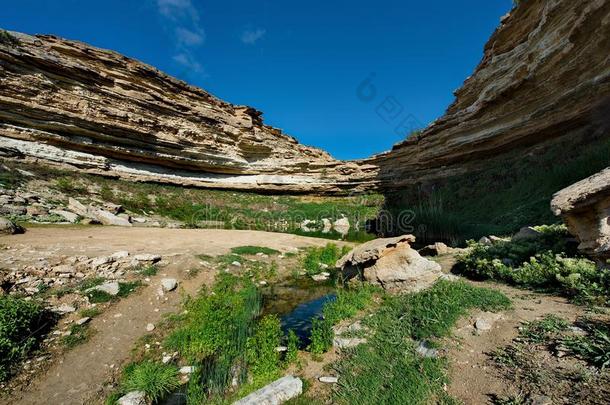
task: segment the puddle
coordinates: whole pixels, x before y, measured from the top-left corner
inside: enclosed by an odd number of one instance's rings
[[[324,304],[335,299],[334,288],[330,285],[301,279],[301,280],[274,285],[270,286],[268,290],[263,291],[263,314],[275,314],[280,317],[282,329],[286,335],[291,328],[299,338],[302,348],[306,347],[310,342],[310,337],[312,322],[313,319],[321,316]]]

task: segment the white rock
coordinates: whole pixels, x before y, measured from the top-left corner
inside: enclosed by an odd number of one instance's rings
[[[328,280],[328,276],[321,274],[315,274],[317,275],[312,275],[311,277],[314,281],[318,282]]]
[[[438,356],[438,351],[437,349],[428,347],[428,344],[424,341],[420,341],[416,349],[416,353],[418,353],[421,357],[430,358],[437,358]]]
[[[132,391],[122,397],[118,399],[117,403],[120,405],[147,405],[145,394],[143,391]]]
[[[49,211],[50,214],[54,214],[60,216],[69,222],[74,223],[78,220],[78,215],[69,211],[54,209]]]
[[[145,223],[146,221],[146,219],[141,217],[135,217],[134,219],[133,217],[133,222],[140,223]]]
[[[132,225],[128,219],[115,215],[105,210],[99,209],[93,209],[95,210],[90,210],[92,215],[96,219],[104,225],[120,226],[131,227]]]
[[[275,351],[278,352],[285,352],[289,349],[285,346],[279,346],[275,348]]]
[[[301,380],[292,376],[285,376],[252,393],[244,398],[234,403],[233,405],[278,405],[300,395],[303,389],[303,384]]]
[[[235,261],[230,264],[236,267],[240,267],[242,266],[240,262],[239,261]]]
[[[344,237],[345,236],[349,233],[350,225],[348,218],[344,217],[337,220],[333,223],[333,229]]]
[[[72,306],[67,304],[61,304],[61,305],[52,309],[52,311],[60,314],[64,314],[71,313],[76,311],[75,307]]]
[[[490,321],[486,319],[482,318],[478,318],[475,322],[475,328],[479,331],[487,331],[492,329],[492,325]]]
[[[94,291],[101,291],[113,296],[116,296],[119,292],[120,287],[118,282],[114,281],[112,282],[107,282],[97,286],[87,289],[86,292]]]
[[[367,342],[368,341],[364,338],[349,338],[335,337],[333,340],[333,346],[336,348],[342,349],[354,347]]]
[[[324,218],[322,219],[323,225],[322,233],[329,233],[332,229],[332,224],[330,220],[326,218]]]
[[[134,259],[138,261],[139,262],[150,262],[155,263],[161,260],[161,256],[156,254],[139,254],[134,256]]]
[[[155,325],[151,323],[148,323],[146,326],[146,331],[150,332],[154,330],[155,329]]]
[[[191,374],[194,372],[195,368],[194,366],[184,366],[180,368],[179,371],[180,374]]]
[[[114,253],[110,256],[110,257],[115,260],[118,260],[126,258],[129,256],[129,252],[127,251],[119,251]]]
[[[109,256],[101,256],[99,257],[93,258],[91,262],[91,267],[96,268],[101,266],[107,264],[113,263],[114,261],[113,257]]]
[[[70,274],[75,272],[75,269],[70,265],[66,265],[68,264],[64,265],[55,266],[52,271],[53,271],[53,273],[61,274],[62,273],[70,273]]]
[[[338,377],[332,376],[322,376],[318,378],[319,381],[323,383],[337,383],[338,381]]]
[[[177,280],[173,278],[165,278],[161,280],[161,285],[162,289],[164,292],[168,292],[174,290],[177,286]]]
[[[76,325],[83,325],[89,322],[92,319],[89,317],[84,317],[82,318],[81,318],[76,321],[75,322]]]

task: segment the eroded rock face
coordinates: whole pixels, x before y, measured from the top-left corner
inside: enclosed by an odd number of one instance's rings
[[[380,182],[387,189],[398,189],[409,186],[416,182],[427,183],[453,175],[463,174],[482,168],[487,160],[504,155],[511,151],[520,150],[510,159],[518,159],[527,152],[544,153],[545,145],[564,139],[582,137],[585,141],[610,137],[610,70],[607,63],[610,50],[610,2],[603,0],[528,0],[521,2],[501,23],[485,46],[483,59],[474,72],[455,93],[456,98],[444,115],[419,134],[397,145],[389,152],[372,158],[370,162],[380,166]]]
[[[554,214],[562,217],[570,232],[578,238],[580,242],[579,249],[589,255],[603,260],[610,259],[610,167],[601,172],[574,184],[562,190],[555,194],[551,203],[551,208]]]
[[[410,247],[409,243],[415,241],[415,237],[410,234],[394,238],[375,239],[358,246],[336,262],[336,267],[342,269],[345,279],[360,278],[374,285],[378,285],[387,290],[395,292],[414,292],[428,287],[442,276],[441,268],[439,264],[424,258],[415,250]]]
[[[19,41],[18,45],[0,44],[0,155],[40,159],[104,175],[117,175],[128,179],[210,187],[271,190],[335,192],[345,188],[364,187],[363,174],[375,167],[362,168],[360,164],[337,161],[324,151],[299,144],[295,139],[263,123],[260,112],[250,107],[232,105],[216,98],[205,91],[168,76],[152,67],[114,52],[99,49],[80,42],[64,40],[53,36],[34,36],[12,33]]]

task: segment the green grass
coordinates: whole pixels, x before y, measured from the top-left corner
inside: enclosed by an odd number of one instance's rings
[[[591,320],[582,320],[577,324],[585,330],[587,334],[584,336],[570,336],[561,340],[561,344],[571,352],[589,363],[603,370],[610,366],[610,323]]]
[[[142,266],[136,269],[135,270],[135,271],[143,276],[148,277],[155,276],[158,272],[158,266],[153,264],[149,264],[151,265]]]
[[[308,275],[313,275],[321,273],[321,272],[334,269],[336,261],[352,249],[347,246],[340,248],[335,244],[329,243],[323,247],[311,247],[307,249],[305,255],[302,260],[301,264],[303,268]]]
[[[318,355],[327,351],[332,347],[334,334],[332,327],[344,319],[352,318],[360,311],[366,309],[372,301],[373,295],[377,288],[366,285],[343,289],[339,289],[335,300],[329,302],[324,305],[322,319],[313,319],[312,325],[312,329],[310,338],[311,342],[307,349],[313,354]]]
[[[106,201],[121,205],[127,210],[139,215],[152,214],[183,222],[186,228],[203,228],[209,226],[206,221],[220,222],[221,228],[232,229],[260,230],[298,234],[302,233],[300,226],[304,219],[319,221],[324,217],[333,222],[345,215],[353,226],[345,239],[335,232],[325,234],[320,231],[312,233],[303,233],[308,236],[315,236],[333,239],[344,239],[358,241],[369,240],[375,236],[364,233],[362,228],[366,221],[376,216],[383,202],[383,197],[377,194],[349,197],[317,197],[282,195],[261,195],[252,193],[212,190],[151,183],[139,183],[80,173],[77,181],[71,180],[75,173],[45,166],[5,161],[8,168],[22,168],[35,174],[38,179],[52,182],[52,188],[61,193],[85,199],[92,197],[87,189],[98,187],[100,196]],[[22,176],[15,178],[15,170],[5,173],[0,171],[0,183],[10,183],[12,188],[28,180]],[[360,224],[360,228],[356,230],[354,224]]]
[[[85,293],[88,298],[90,303],[103,303],[117,300],[121,298],[125,298],[138,289],[142,284],[142,282],[138,280],[131,282],[119,282],[119,291],[117,295],[113,296],[103,291],[97,290],[92,290]],[[102,284],[105,280],[99,281],[94,279],[91,283],[87,283],[86,286],[81,286],[81,290],[84,291],[92,287]]]
[[[254,246],[241,246],[230,249],[232,253],[238,255],[255,255],[261,253],[271,256],[271,255],[275,255],[280,253],[278,250],[266,247]]]
[[[85,342],[93,335],[93,331],[91,329],[88,324],[80,325],[74,324],[70,326],[69,331],[71,332],[70,335],[62,337],[62,343],[68,348],[72,348]]]
[[[546,342],[553,336],[566,330],[569,325],[567,321],[553,314],[549,314],[540,320],[524,323],[521,328],[520,333],[521,340],[530,343],[538,344]]]
[[[93,318],[101,314],[102,312],[99,308],[95,307],[91,307],[91,308],[84,309],[79,312],[79,315],[84,318],[85,317]]]
[[[501,241],[489,246],[471,241],[469,243],[470,250],[459,257],[455,271],[476,279],[493,279],[525,288],[555,292],[571,298],[574,302],[608,306],[610,293],[610,269],[598,267],[594,262],[581,257],[569,257],[575,255],[574,248],[566,245],[567,232],[564,226],[543,226],[536,228],[543,233],[538,239],[523,241]]]
[[[178,388],[180,384],[177,367],[150,361],[145,361],[140,363],[133,363],[127,366],[124,370],[121,385],[122,392],[125,393],[132,391],[142,391],[146,393],[147,399],[154,403],[161,399]]]
[[[22,299],[8,296],[0,296],[0,381],[6,380],[10,375],[16,365],[25,358],[30,352],[36,348],[41,338],[50,328],[54,323],[54,319],[44,309],[40,304]]]
[[[385,209],[392,214],[393,221],[388,221],[392,228],[385,229],[385,234],[415,233],[421,245],[441,241],[459,246],[469,239],[478,239],[482,236],[493,234],[498,235],[515,233],[520,227],[535,224],[560,222],[550,211],[550,201],[554,193],[605,168],[610,165],[610,140],[607,136],[593,139],[588,135],[555,141],[552,145],[542,145],[533,151],[515,150],[484,162],[479,170],[422,184],[416,183],[399,191],[386,194]],[[399,213],[409,212],[403,226],[398,228],[397,220]]]
[[[340,379],[338,389],[333,396],[334,403],[343,404],[406,404],[455,403],[442,389],[447,382],[446,361],[441,358],[422,358],[415,353],[415,341],[410,339],[433,339],[447,336],[459,317],[467,314],[469,310],[476,308],[491,311],[502,310],[510,307],[510,301],[499,292],[487,289],[473,287],[463,282],[440,281],[426,291],[403,296],[386,296],[383,305],[371,318],[367,318],[366,322],[373,332],[366,343],[356,347],[336,364],[336,371],[341,375],[350,377]]]
[[[252,385],[261,386],[280,377],[281,366],[280,357],[280,353],[275,349],[280,345],[282,336],[280,321],[278,317],[274,315],[270,315],[263,318],[258,322],[253,334],[247,341],[247,358],[250,372],[252,377]]]

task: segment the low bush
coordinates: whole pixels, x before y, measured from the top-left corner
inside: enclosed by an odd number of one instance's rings
[[[318,274],[326,268],[334,269],[337,260],[350,251],[350,247],[346,246],[340,248],[334,244],[330,243],[323,247],[313,247],[308,249],[302,261],[302,266],[308,275],[313,275]]]
[[[123,392],[138,391],[143,391],[153,404],[175,390],[180,386],[180,381],[178,375],[178,370],[175,366],[158,363],[150,361],[145,361],[141,363],[130,364],[125,368],[122,380],[121,387]]]
[[[257,324],[254,333],[248,340],[247,345],[247,354],[248,366],[253,378],[253,383],[258,386],[275,379],[279,377],[281,367],[280,354],[276,349],[280,345],[282,334],[280,320],[276,316],[272,315],[263,317]]]
[[[53,323],[53,319],[44,311],[43,307],[34,302],[8,296],[0,296],[0,381],[6,380],[10,375],[13,367],[23,359],[37,346],[39,339],[50,327]]]
[[[523,287],[558,292],[579,302],[607,305],[610,288],[610,270],[598,267],[594,262],[580,257],[570,257],[566,254],[575,255],[573,248],[567,244],[567,230],[562,226],[547,226],[536,228],[543,234],[535,240],[511,241],[500,241],[490,245],[469,241],[469,251],[458,258],[457,272],[478,279],[492,279]]]

